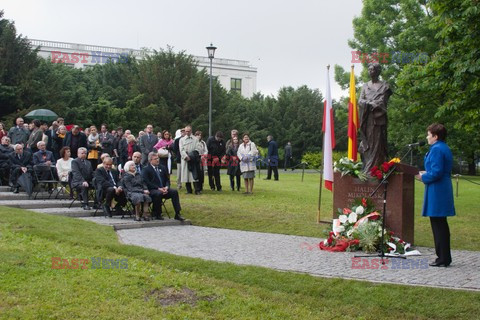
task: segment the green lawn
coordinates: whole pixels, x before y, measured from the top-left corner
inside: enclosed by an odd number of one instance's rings
[[[326,279],[288,272],[279,272],[257,267],[245,267],[176,256],[138,247],[119,244],[115,233],[111,228],[76,219],[39,214],[24,210],[0,207],[0,319],[330,319],[470,319],[480,311],[479,293],[472,292],[394,285],[385,285],[335,279]],[[93,269],[90,262],[86,270],[52,270],[52,257],[87,259],[98,257],[109,259],[128,259],[128,269]],[[232,207],[224,213],[239,216],[235,209],[251,201],[262,203],[261,192],[268,185],[259,183],[258,195],[243,198],[239,195],[232,197],[226,193],[219,195],[204,195],[202,199],[215,199],[215,207]],[[289,228],[292,232],[302,219],[296,217],[299,213],[287,213],[296,219]],[[312,213],[302,212],[302,217],[311,223],[316,215]],[[248,213],[251,218],[262,215],[263,208],[258,207],[256,213]],[[208,219],[213,220],[213,213],[197,220],[205,224]],[[186,207],[199,200],[182,198]],[[288,211],[277,203],[271,207],[279,212]],[[236,219],[229,218],[220,223],[232,223]],[[268,230],[268,223],[262,222],[259,226]],[[313,224],[309,233],[319,228]],[[281,228],[269,230],[280,232]],[[277,202],[285,202],[279,197]],[[295,198],[294,203],[302,203]],[[189,208],[190,215],[195,211]],[[250,223],[252,229],[256,224]]]
[[[265,171],[262,171],[260,179],[255,179],[254,195],[246,196],[238,192],[230,191],[228,178],[227,174],[222,174],[223,192],[210,192],[207,181],[204,194],[200,196],[181,194],[181,201],[184,208],[184,215],[190,219],[195,225],[287,234],[319,237],[323,237],[323,230],[330,226],[316,223],[319,189],[319,174],[309,173],[304,175],[304,182],[301,182],[301,173],[285,174],[280,173],[280,181],[264,181]],[[458,216],[449,219],[451,234],[452,249],[480,250],[480,234],[476,223],[478,215],[480,186],[464,180],[460,180],[459,187],[459,197],[454,199]],[[429,219],[421,216],[424,188],[422,183],[416,181],[415,190],[415,245],[433,247],[433,240]],[[322,190],[321,220],[332,220],[332,193],[324,188]],[[480,183],[480,177],[467,177],[475,182]]]

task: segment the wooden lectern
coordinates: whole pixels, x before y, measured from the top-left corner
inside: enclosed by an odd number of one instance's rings
[[[420,171],[416,168],[405,164],[397,163],[396,170],[388,179],[386,222],[387,228],[395,233],[395,235],[412,244],[414,243],[414,176]],[[343,177],[337,171],[334,175],[333,218],[338,218],[338,208],[350,208],[354,200],[365,196],[367,199],[381,181],[373,178],[365,182],[347,175]],[[383,203],[383,187],[380,187],[375,194],[371,197],[378,212],[382,213]]]

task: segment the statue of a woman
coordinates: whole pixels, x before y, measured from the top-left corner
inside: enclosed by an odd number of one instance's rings
[[[363,85],[360,97],[358,101],[360,116],[360,134],[361,142],[359,146],[359,151],[362,156],[362,161],[364,164],[364,172],[368,173],[374,165],[378,165],[387,160],[387,106],[388,100],[392,92],[387,82],[378,80],[381,72],[381,66],[377,63],[368,65],[368,72],[372,80]]]

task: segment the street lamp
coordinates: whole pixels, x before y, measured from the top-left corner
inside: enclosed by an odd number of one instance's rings
[[[218,48],[210,44],[210,46],[206,47],[208,53],[208,57],[210,60],[210,76],[209,95],[209,137],[213,136],[212,135],[212,62],[214,58],[215,50]]]

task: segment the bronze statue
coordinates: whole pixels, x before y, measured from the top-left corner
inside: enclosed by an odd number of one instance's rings
[[[388,100],[392,92],[387,82],[378,80],[381,72],[381,68],[380,64],[376,63],[368,65],[368,72],[371,78],[369,82],[364,84],[362,88],[360,97],[358,101],[360,117],[360,134],[361,142],[358,149],[362,156],[362,161],[364,164],[364,172],[369,173],[372,167],[381,164],[387,160],[387,106]]]

